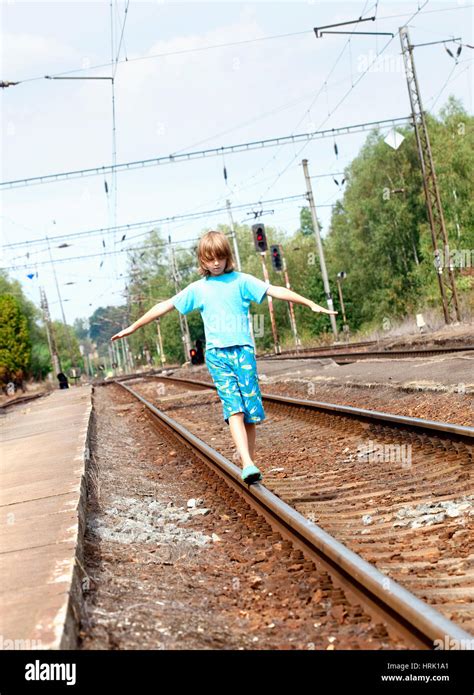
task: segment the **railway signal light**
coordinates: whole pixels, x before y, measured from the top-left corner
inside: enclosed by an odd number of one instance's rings
[[[204,355],[203,344],[201,340],[197,339],[194,347],[190,348],[190,360],[193,365],[198,365],[203,364],[205,360]]]
[[[271,255],[272,267],[277,271],[282,271],[283,267],[282,258],[279,245],[271,245]]]
[[[267,251],[268,247],[265,230],[264,224],[253,224],[252,229],[254,240],[255,250],[262,253]]]

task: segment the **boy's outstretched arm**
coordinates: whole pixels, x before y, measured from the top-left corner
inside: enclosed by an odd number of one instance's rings
[[[291,290],[281,286],[270,285],[267,290],[266,294],[272,297],[290,302],[301,304],[307,306],[316,312],[336,315],[338,311],[331,311],[300,295]]]
[[[136,321],[128,327],[111,337],[112,342],[117,339],[122,338],[134,332],[138,329],[165,314],[175,308],[171,298],[158,303],[154,306]]]

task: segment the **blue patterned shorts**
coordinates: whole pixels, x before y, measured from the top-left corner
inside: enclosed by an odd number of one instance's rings
[[[244,422],[255,423],[262,421],[265,417],[258,380],[256,360],[254,348],[249,345],[237,345],[229,347],[207,349],[205,353],[206,364],[216,388],[223,407],[223,416],[227,424],[230,415],[240,412],[244,412]]]

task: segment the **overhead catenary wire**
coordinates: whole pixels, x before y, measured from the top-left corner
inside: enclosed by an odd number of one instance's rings
[[[386,43],[381,50],[381,51],[375,54],[375,58],[370,62],[367,68],[363,71],[359,77],[346,93],[344,94],[330,113],[319,125],[318,129],[324,125],[349,95],[365,76],[368,72],[371,66],[386,49],[395,38],[393,35]],[[266,188],[262,195],[262,196],[266,196],[268,193],[293,163],[297,158],[298,160],[308,143],[304,143],[297,153],[277,176],[271,185]],[[418,7],[418,9],[411,15],[407,21],[408,24],[414,17],[422,11],[424,7],[428,4],[429,0],[425,0],[424,4]],[[321,90],[320,90],[316,96],[314,101],[316,101],[317,97]],[[308,108],[311,109],[312,105]]]
[[[293,133],[299,126],[307,114],[309,114],[317,99],[321,93],[322,89],[326,88],[328,79],[336,67],[350,40],[348,39],[328,74],[322,84],[322,85],[314,97],[309,107],[305,111],[303,115],[294,127],[292,131]],[[265,164],[258,169],[254,174],[246,177],[246,181],[251,180],[255,178],[268,167],[268,165],[275,161],[278,155],[278,152],[272,155]],[[366,0],[361,15],[361,18],[363,14],[368,1]],[[266,194],[262,194],[262,196]]]
[[[325,90],[326,98],[327,100],[327,82],[335,70],[347,47],[350,46],[351,35],[346,41],[330,70],[313,99],[309,106],[303,114],[293,129],[293,133],[298,128],[307,115],[311,115],[311,111],[323,90]],[[305,148],[301,148],[301,150],[295,154],[288,165],[277,176],[271,185],[266,188],[266,192],[260,195],[264,196],[276,183],[279,179],[299,156],[299,153]],[[366,9],[368,1],[366,0],[360,15],[361,20],[366,11],[371,11]],[[331,114],[329,110],[329,102],[327,102],[328,108],[328,117],[322,122],[324,123],[330,118]],[[278,151],[269,161],[267,165],[273,161],[275,161],[278,155]],[[351,77],[351,87],[349,93],[355,86],[352,80],[352,74]]]
[[[163,224],[180,220],[198,219],[202,217],[225,213],[227,208],[223,207],[220,208],[180,214],[120,225],[116,227],[107,227],[94,229],[81,232],[72,232],[48,237],[49,241],[57,242],[63,240],[79,239],[86,238],[90,236],[106,236],[113,231],[123,232],[139,228],[145,226],[149,227],[158,224]],[[301,193],[267,200],[252,201],[235,205],[234,209],[241,209],[253,207],[261,203],[265,205],[274,205],[292,200],[296,201],[305,199],[305,194]],[[18,248],[24,246],[31,246],[38,244],[46,243],[46,237],[43,238],[33,239],[5,244],[3,248]],[[343,174],[345,172],[332,172],[313,177],[314,178],[330,177]],[[136,238],[142,235],[138,235],[130,238]]]
[[[127,58],[121,61],[117,61],[119,64],[124,63],[130,63],[138,61],[158,59],[175,55],[180,55],[236,46],[272,40],[313,34],[313,29],[305,29],[300,31],[253,38],[235,42],[230,42],[202,47],[165,52],[146,56],[140,56],[133,58]],[[110,67],[114,64],[107,62],[84,68],[77,68],[55,73],[54,76],[66,75]],[[474,4],[470,4],[424,11],[424,14],[431,14],[472,9]],[[394,19],[407,16],[405,12],[401,14],[384,15],[376,18],[380,21],[387,19]],[[14,83],[19,84],[44,79],[43,75],[23,79]]]
[[[438,92],[436,96],[429,97],[426,101],[426,104],[433,102],[430,106],[430,110],[433,110],[442,94],[448,85],[450,84],[462,74],[471,68],[472,63],[468,58],[464,61],[459,61],[454,64],[449,74],[441,88]],[[453,75],[459,65],[465,62],[469,64],[463,69],[453,78]]]
[[[344,135],[367,131],[377,126],[395,126],[410,123],[410,116],[403,116],[324,130],[266,139],[257,140],[228,146],[196,151],[175,155],[168,155],[155,158],[138,160],[113,166],[102,166],[59,173],[0,182],[0,188],[9,189],[24,186],[42,184],[92,176],[102,175],[113,170],[120,171],[125,171],[154,166],[174,164],[184,161],[192,161],[196,159],[219,156],[225,153],[231,154],[245,152],[263,148],[334,136],[334,134]]]
[[[157,250],[156,244],[143,246],[129,247],[112,251],[101,251],[97,253],[78,256],[55,259],[54,263],[62,263],[70,261],[76,261],[113,255],[132,252],[143,252],[152,249]],[[35,261],[34,263],[14,264],[7,266],[0,267],[0,270],[16,270],[29,268],[33,265],[36,267],[45,265],[49,261]],[[201,237],[192,237],[192,238],[169,242],[173,245],[181,245],[185,243],[196,243]],[[324,203],[318,206],[319,208],[334,207],[333,203]],[[303,200],[305,198],[304,194],[299,194],[297,197]],[[189,251],[189,249],[184,248],[176,250]],[[334,197],[338,193],[334,193],[328,200]],[[23,258],[24,254],[15,258]],[[279,223],[275,225],[279,227]],[[149,234],[148,230],[145,234]]]

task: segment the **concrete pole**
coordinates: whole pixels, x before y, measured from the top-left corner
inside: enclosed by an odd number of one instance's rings
[[[238,246],[236,233],[235,231],[231,208],[231,203],[227,198],[226,203],[230,221],[231,236],[233,243],[234,254],[237,268],[238,271],[241,271],[241,264],[239,251]]]
[[[162,368],[165,364],[166,360],[163,348],[163,344],[162,339],[160,323],[160,318],[158,318],[157,321],[157,333],[158,343],[157,345],[160,357]]]
[[[191,361],[190,360],[191,340],[186,316],[178,312],[183,345],[183,349],[185,354],[185,362]],[[171,244],[171,237],[168,236],[169,247],[171,259],[171,267],[176,293],[179,293],[179,280],[175,257],[174,250]]]
[[[334,307],[331,293],[329,283],[323,248],[320,233],[312,190],[311,181],[308,170],[308,160],[304,159],[302,162],[306,182],[308,202],[309,202],[317,246],[324,289],[326,297],[327,306],[330,311],[334,311]],[[335,340],[338,338],[338,334],[335,316],[330,314],[331,325]]]
[[[272,296],[267,295],[270,316],[273,336],[274,344],[274,349],[276,354],[280,354],[281,352],[276,324],[274,314]],[[262,263],[262,268],[264,279],[265,281],[269,281],[269,277],[265,262],[265,252],[261,252],[260,255]]]
[[[289,311],[290,317],[290,322],[295,342],[295,345],[297,348],[301,346],[301,341],[298,335],[295,315],[293,302],[288,302]],[[279,244],[280,252],[282,258],[283,264],[283,270],[287,289],[291,289],[287,268],[286,259],[284,253],[283,248],[281,244]]]

